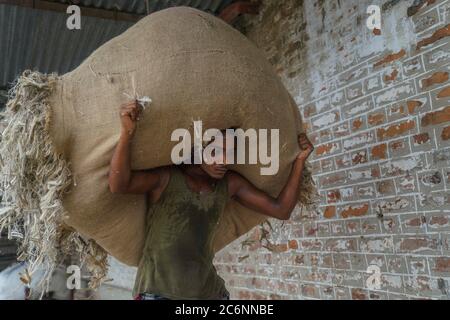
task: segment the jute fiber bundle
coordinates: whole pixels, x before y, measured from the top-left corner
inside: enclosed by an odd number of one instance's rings
[[[24,237],[26,254],[40,256],[50,249],[40,244],[44,240],[56,246],[62,231],[69,227],[71,237],[85,244],[93,241],[119,260],[129,265],[137,265],[141,255],[147,206],[145,195],[111,195],[108,186],[109,163],[120,133],[119,105],[130,100],[130,96],[149,96],[152,100],[151,106],[145,109],[132,144],[132,170],[147,169],[171,164],[171,150],[178,142],[171,142],[171,133],[178,128],[188,128],[193,136],[193,121],[202,120],[204,130],[210,128],[279,129],[280,141],[279,172],[275,175],[264,176],[260,174],[261,165],[236,165],[232,167],[258,187],[274,195],[278,194],[286,181],[298,151],[297,134],[303,131],[301,118],[294,100],[285,88],[262,52],[243,35],[218,18],[193,8],[176,7],[154,13],[141,20],[124,33],[101,46],[75,70],[62,76],[48,76],[33,72],[24,73],[13,90],[5,116],[6,123],[15,129],[6,129],[1,143],[2,173],[14,177],[13,186],[6,190],[7,209],[3,209],[1,217],[3,225],[14,225],[34,237]],[[217,251],[267,218],[242,207],[234,201],[229,201],[220,224],[214,247]],[[309,168],[306,168],[302,182],[299,203],[305,207],[311,204],[316,192]],[[97,254],[96,265],[103,267],[101,255]],[[30,134],[37,127],[39,132]],[[25,220],[18,226],[18,219]],[[20,137],[18,144],[12,143]]]

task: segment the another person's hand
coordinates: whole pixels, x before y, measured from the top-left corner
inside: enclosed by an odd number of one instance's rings
[[[306,159],[310,156],[314,149],[313,145],[310,141],[305,133],[301,133],[298,137],[298,142],[300,149],[300,151],[298,155],[297,154],[297,159],[302,161],[306,161]]]
[[[135,99],[134,101],[121,105],[120,110],[120,116],[121,122],[122,132],[129,135],[133,135],[136,129],[137,122],[141,114],[141,107]]]

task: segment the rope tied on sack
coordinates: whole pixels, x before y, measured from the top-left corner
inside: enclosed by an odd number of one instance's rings
[[[9,92],[9,97],[5,110],[0,117],[4,127],[0,139],[0,192],[1,196],[0,215],[0,232],[7,230],[8,238],[17,240],[19,244],[18,253],[18,261],[26,261],[27,267],[25,274],[20,277],[23,283],[28,286],[38,268],[44,268],[45,274],[41,281],[42,295],[48,290],[53,271],[69,257],[78,256],[81,268],[84,264],[92,276],[88,287],[96,289],[105,278],[107,271],[107,253],[92,240],[86,240],[77,232],[64,224],[64,219],[67,214],[62,204],[62,198],[72,184],[72,178],[69,165],[53,146],[49,133],[51,117],[51,108],[48,101],[57,78],[56,74],[47,75],[27,69],[17,80]]]
[[[148,106],[152,103],[152,99],[150,97],[146,96],[140,96],[138,92],[136,90],[135,79],[134,75],[131,79],[132,84],[133,94],[132,95],[125,92],[123,94],[128,98],[131,100],[136,100],[138,104],[142,107],[143,110],[145,110],[147,106]]]

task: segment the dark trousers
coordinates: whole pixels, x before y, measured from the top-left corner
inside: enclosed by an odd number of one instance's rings
[[[142,293],[137,296],[136,296],[134,300],[171,300],[167,298],[156,294],[146,293]],[[230,297],[228,293],[220,300],[230,300]]]

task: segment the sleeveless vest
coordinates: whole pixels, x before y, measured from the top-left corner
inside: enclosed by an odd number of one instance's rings
[[[171,299],[222,299],[227,292],[223,280],[218,275],[212,262],[214,257],[213,240],[228,198],[226,178],[219,180],[215,187],[214,191],[200,195],[189,188],[185,176],[178,167],[172,167],[170,175],[170,179],[166,188],[157,203],[150,205],[147,215],[146,239],[141,260],[139,264],[133,294],[135,296],[141,293],[153,293]]]

